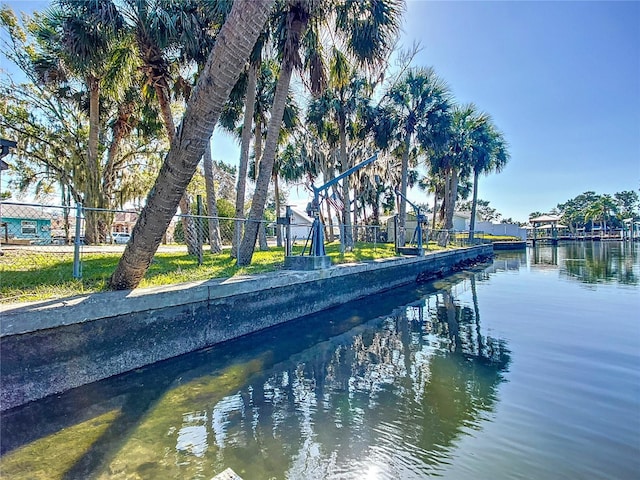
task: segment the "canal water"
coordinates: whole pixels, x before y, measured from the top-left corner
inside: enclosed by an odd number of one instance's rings
[[[597,242],[549,246],[498,255],[494,262],[432,283],[397,289],[217,347],[169,361],[4,413],[1,419],[1,479],[208,479],[230,467],[244,479],[419,479],[434,476],[453,479],[633,479],[640,476],[640,245]]]

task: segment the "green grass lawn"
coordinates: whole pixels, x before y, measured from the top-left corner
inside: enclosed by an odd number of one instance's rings
[[[82,253],[82,279],[73,279],[73,255],[40,254],[28,256],[22,263],[6,251],[7,255],[0,257],[0,302],[8,303],[41,300],[64,297],[106,290],[108,281],[120,258],[121,253]],[[272,247],[267,251],[256,251],[250,266],[239,268],[226,250],[220,254],[213,255],[205,249],[202,266],[197,264],[197,258],[181,252],[157,253],[140,286],[144,287],[166,285],[179,283],[262,273],[282,269],[284,262],[284,249],[280,247]],[[341,255],[339,242],[334,242],[326,246],[326,250],[333,263],[350,263],[396,256],[393,244],[379,243],[357,243],[353,251]],[[294,245],[293,254],[300,254],[302,247]],[[430,244],[429,250],[439,248],[434,244]]]

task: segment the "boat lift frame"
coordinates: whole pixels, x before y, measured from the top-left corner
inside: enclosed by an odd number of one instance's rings
[[[426,217],[421,213],[421,208],[417,205],[410,201],[406,196],[396,189],[395,192],[396,195],[404,199],[414,210],[416,217],[417,225],[414,231],[414,236],[417,235],[417,252],[418,256],[423,256],[424,254],[422,238],[422,223]],[[400,252],[400,247],[396,247]],[[397,244],[397,236],[396,238],[396,246]]]
[[[313,192],[314,197],[309,207],[309,211],[312,215],[314,219],[311,229],[311,246],[309,256],[318,256],[316,257],[326,256],[324,241],[324,227],[320,218],[320,197],[322,192],[327,190],[344,178],[356,172],[362,168],[370,164],[376,160],[378,156],[378,151],[370,157],[327,182],[319,187],[315,187],[312,182],[310,186]]]

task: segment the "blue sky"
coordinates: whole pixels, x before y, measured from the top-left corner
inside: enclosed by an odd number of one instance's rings
[[[481,178],[479,195],[505,216],[524,221],[533,210],[545,212],[587,190],[593,190],[600,194],[640,188],[640,2],[429,2],[409,1],[402,40],[406,45],[417,40],[424,46],[416,61],[417,65],[432,66],[448,83],[459,103],[473,102],[480,109],[490,113],[510,144],[511,161],[502,173]]]
[[[502,173],[481,178],[479,195],[504,216],[525,222],[531,211],[547,212],[558,204],[590,189],[602,194],[640,188],[640,2],[485,2],[433,2],[409,0],[400,43],[408,46],[416,40],[424,47],[415,60],[417,66],[433,66],[449,85],[459,103],[474,102],[479,109],[490,113],[510,144],[511,161]],[[227,136],[214,135],[214,156],[233,163],[238,156],[236,143]],[[49,3],[38,1],[6,2],[15,10],[40,10]],[[417,192],[410,192],[409,199],[422,201]]]

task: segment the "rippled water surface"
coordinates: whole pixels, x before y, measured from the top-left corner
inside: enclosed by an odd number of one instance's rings
[[[2,479],[208,479],[229,467],[245,479],[408,479],[435,476],[454,479],[631,479],[640,476],[640,266],[638,245],[598,242],[545,247],[497,256],[493,264],[430,284],[397,289],[231,343],[176,359],[5,413],[1,419]]]

